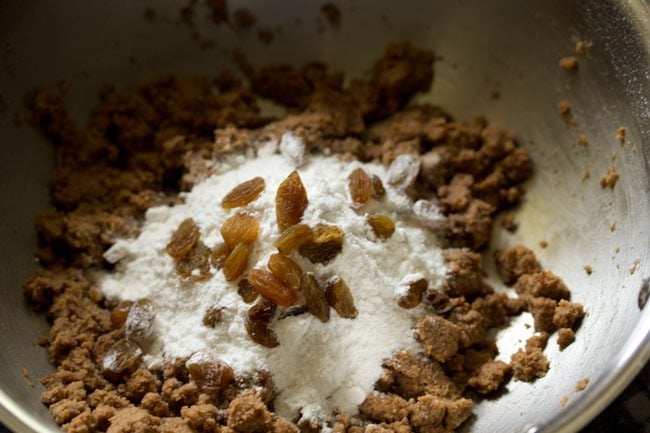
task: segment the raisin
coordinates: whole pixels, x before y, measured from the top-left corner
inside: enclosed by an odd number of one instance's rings
[[[225,220],[221,228],[221,233],[223,238],[227,245],[233,247],[241,242],[246,243],[252,243],[258,238],[260,226],[259,221],[254,217],[244,213],[239,213]]]
[[[248,264],[248,259],[250,252],[250,246],[242,242],[239,242],[225,260],[223,264],[223,271],[226,281],[233,281],[240,277],[244,272]]]
[[[210,272],[210,259],[211,251],[203,242],[199,241],[188,255],[179,261],[176,262],[176,272],[183,278],[193,282],[204,281],[208,279],[213,275]]]
[[[313,235],[312,229],[307,224],[296,224],[285,230],[273,244],[282,254],[288,254],[306,242],[312,239]]]
[[[224,262],[233,249],[226,244],[222,243],[213,248],[210,258],[210,261],[213,267],[220,270],[223,266]]]
[[[362,205],[368,202],[372,195],[373,191],[373,184],[371,179],[365,171],[361,168],[357,168],[351,172],[348,178],[350,194],[353,202]]]
[[[308,204],[307,194],[301,179],[297,171],[293,171],[279,186],[276,195],[276,216],[277,222],[280,232],[282,232],[293,225],[299,223]]]
[[[122,379],[128,374],[136,369],[139,365],[142,352],[138,344],[130,339],[121,339],[112,345],[106,353],[102,361],[102,371],[105,377],[113,381],[117,381]]]
[[[354,305],[352,295],[346,283],[339,277],[334,277],[328,281],[326,292],[326,297],[329,304],[337,313],[340,317],[347,318],[354,318],[358,315],[358,311]]]
[[[381,215],[372,215],[367,217],[367,221],[373,230],[376,236],[382,239],[386,239],[390,238],[393,234],[395,230],[395,226],[393,220],[387,216]]]
[[[279,343],[275,334],[269,327],[269,323],[273,316],[276,310],[276,306],[277,305],[263,298],[261,300],[249,309],[247,318],[245,322],[245,327],[250,338],[255,342],[269,348],[277,347]]]
[[[287,286],[270,272],[262,269],[253,269],[248,272],[247,279],[252,288],[262,296],[278,305],[287,307],[295,303],[298,297],[296,292]]]
[[[118,328],[125,324],[126,321],[133,302],[127,300],[125,301],[121,301],[111,312],[111,322],[115,328]]]
[[[310,313],[317,317],[323,323],[329,321],[330,315],[330,308],[326,298],[324,290],[320,286],[312,273],[305,273],[302,279],[301,284],[302,291],[304,296],[306,305]]]
[[[290,258],[282,254],[277,254],[277,253],[270,256],[267,265],[270,271],[286,285],[296,291],[300,291],[300,284],[303,273],[299,265]]]
[[[428,283],[426,279],[422,278],[415,281],[409,283],[406,291],[398,297],[397,302],[399,306],[405,309],[411,309],[416,307],[422,302],[422,298],[424,293],[428,287]]]
[[[299,251],[302,256],[307,258],[313,263],[326,263],[330,261],[342,251],[342,246],[344,234],[340,227],[318,224],[313,230],[313,236],[312,240],[307,242],[300,246]]]
[[[372,183],[372,197],[376,199],[378,199],[384,196],[386,192],[381,179],[378,175],[373,175],[371,179]]]
[[[128,313],[125,324],[126,337],[137,342],[142,342],[148,339],[151,335],[153,331],[153,324],[156,312],[152,302],[148,298],[143,298],[134,303],[131,307]]]
[[[173,259],[178,260],[182,259],[188,255],[197,243],[200,237],[200,231],[193,219],[189,218],[181,222],[179,226],[173,234],[169,242],[166,247],[166,251]]]
[[[256,321],[263,321],[270,322],[274,315],[277,308],[276,304],[267,299],[263,298],[254,305],[249,309],[248,314],[248,319]]]
[[[224,307],[214,306],[210,306],[206,311],[203,318],[203,325],[210,327],[214,327],[222,321],[222,314],[223,316]]]
[[[265,187],[265,182],[263,178],[259,177],[256,177],[240,184],[231,190],[222,200],[221,206],[226,209],[230,209],[244,206],[257,199],[264,189]]]
[[[318,224],[313,230],[313,242],[321,244],[326,243],[332,241],[338,242],[342,244],[344,233],[339,227],[330,225]]]
[[[200,351],[193,354],[186,363],[187,370],[189,374],[190,379],[196,384],[199,389],[206,390],[223,390],[232,382],[234,374],[233,369],[226,363],[220,360],[214,353],[206,351]]]
[[[251,340],[259,344],[268,348],[273,348],[279,346],[276,334],[269,326],[268,322],[252,320],[249,317],[245,322],[245,328]]]
[[[240,279],[238,284],[238,288],[237,292],[245,303],[250,303],[254,302],[257,298],[258,294],[250,285],[247,278],[247,274]]]

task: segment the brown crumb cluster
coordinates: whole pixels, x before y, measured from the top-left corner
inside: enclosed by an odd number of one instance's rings
[[[501,277],[520,295],[514,299],[496,292],[483,279],[480,249],[488,244],[495,216],[501,210],[518,204],[524,192],[521,185],[534,171],[526,150],[517,145],[513,132],[480,118],[469,122],[455,121],[440,108],[427,104],[407,105],[412,95],[429,90],[433,77],[433,54],[402,43],[390,45],[374,65],[370,78],[347,80],[316,61],[300,67],[273,64],[259,70],[245,69],[248,81],[200,76],[155,78],[128,92],[109,86],[101,91],[101,102],[84,128],[74,123],[61,98],[43,89],[35,95],[32,118],[54,144],[57,156],[52,185],[52,208],[36,218],[41,269],[25,285],[26,298],[35,309],[46,311],[53,324],[44,345],[58,370],[42,380],[46,390],[41,397],[56,421],[67,432],[196,432],[253,433],[318,432],[322,425],[303,419],[287,421],[273,414],[274,386],[267,371],[238,375],[214,353],[198,353],[187,359],[170,360],[161,370],[149,371],[140,365],[155,314],[148,299],[108,306],[88,271],[108,267],[101,255],[119,237],[137,235],[145,209],[155,205],[177,203],[179,194],[213,173],[208,162],[225,155],[241,152],[290,130],[302,138],[311,153],[328,149],[346,158],[389,165],[389,186],[412,196],[417,218],[446,242],[445,260],[450,273],[440,291],[428,286],[426,281],[415,281],[396,303],[406,309],[422,304],[427,312],[414,329],[422,353],[399,352],[383,362],[384,373],[354,419],[338,416],[326,424],[338,433],[451,432],[471,417],[473,403],[466,391],[487,395],[501,390],[510,378],[529,381],[544,376],[550,365],[543,353],[547,337],[558,329],[558,343],[568,344],[584,315],[581,305],[569,302],[570,291],[558,277],[541,267],[531,251],[521,246],[511,247],[495,255]],[[294,250],[315,263],[326,263],[341,251],[345,234],[336,226],[308,226],[300,221],[309,196],[296,172],[286,179],[276,193],[276,217],[281,233],[266,269],[248,269],[247,262],[259,234],[259,223],[243,210],[266,188],[262,178],[252,178],[224,197],[215,197],[215,205],[237,210],[221,229],[223,243],[211,249],[201,242],[200,229],[191,219],[184,221],[168,241],[167,252],[175,261],[178,277],[191,282],[209,278],[221,271],[250,306],[245,327],[251,340],[270,348],[279,344],[270,324],[274,317],[310,313],[326,323],[332,313],[351,320],[359,314],[346,283],[339,276],[321,283],[286,256]],[[537,332],[509,363],[496,360],[498,353],[490,332],[524,310],[533,313]],[[380,180],[361,172],[350,176],[352,207],[381,200],[386,191]],[[368,217],[369,232],[379,243],[394,232],[394,222],[378,213]],[[257,97],[267,98],[290,109],[288,116],[276,119],[261,115]],[[221,326],[229,312],[217,305],[201,313],[206,327]],[[229,19],[225,1],[209,1],[211,17],[216,24]],[[252,26],[250,17],[237,10],[232,13],[241,28]],[[426,213],[435,203],[441,206],[444,219]]]

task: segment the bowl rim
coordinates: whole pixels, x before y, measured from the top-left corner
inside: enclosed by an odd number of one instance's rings
[[[646,311],[639,321],[639,325],[615,359],[605,366],[599,380],[590,384],[587,392],[570,405],[571,409],[565,411],[549,422],[532,425],[523,425],[520,431],[524,433],[574,433],[584,427],[606,408],[634,379],[650,360],[650,312]],[[55,425],[53,420],[45,421],[41,417],[18,404],[13,398],[0,388],[0,422],[14,433],[56,433],[62,431]],[[650,2],[625,2],[618,7],[631,18],[641,34],[650,35]],[[647,50],[650,54],[650,37],[646,37]]]

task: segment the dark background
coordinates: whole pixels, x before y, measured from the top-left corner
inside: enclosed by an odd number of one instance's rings
[[[586,428],[582,430],[582,433],[612,433],[616,432],[635,433],[650,433],[650,364],[648,364],[637,377],[613,403],[590,424]],[[1,425],[0,425],[0,433],[12,433]]]

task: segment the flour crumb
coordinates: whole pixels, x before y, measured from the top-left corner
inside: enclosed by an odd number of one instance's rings
[[[608,188],[613,189],[617,183],[620,177],[619,173],[618,173],[614,167],[608,169],[607,174],[602,177],[600,181],[600,184],[603,189]]]
[[[588,377],[582,379],[577,382],[575,388],[575,392],[580,392],[586,389],[590,381],[590,378]]]
[[[567,57],[562,57],[559,61],[559,66],[563,69],[568,72],[573,72],[577,71],[578,67],[578,62],[576,58],[572,56],[565,56]]]
[[[567,405],[569,401],[569,397],[565,395],[565,396],[562,397],[560,401],[560,405],[563,409]]]
[[[633,263],[629,269],[629,273],[630,275],[634,275],[640,264],[640,260],[638,259],[636,259]]]

